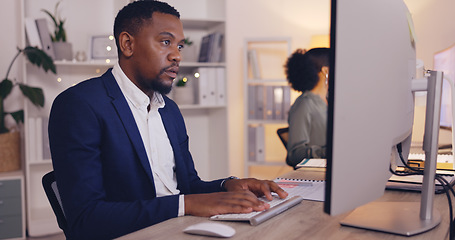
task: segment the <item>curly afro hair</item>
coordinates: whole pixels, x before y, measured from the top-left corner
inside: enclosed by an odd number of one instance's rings
[[[301,49],[297,49],[288,59],[285,65],[285,71],[288,81],[291,85],[291,87],[297,91],[303,92],[314,88],[319,80],[318,74],[324,66],[329,66],[329,48],[314,48],[307,51]]]

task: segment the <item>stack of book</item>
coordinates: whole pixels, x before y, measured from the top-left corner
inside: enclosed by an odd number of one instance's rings
[[[222,53],[223,37],[224,35],[218,32],[214,32],[203,37],[201,43],[200,51],[198,61],[201,62],[221,62],[222,58]]]

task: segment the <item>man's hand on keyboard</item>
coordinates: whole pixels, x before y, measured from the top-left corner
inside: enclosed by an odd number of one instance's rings
[[[184,196],[185,202],[185,215],[202,216],[206,217],[220,214],[233,213],[249,213],[253,211],[262,211],[270,208],[269,204],[260,201],[251,191],[245,190],[238,190],[240,191],[228,192],[222,192],[203,194],[190,194]]]
[[[245,179],[230,179],[226,181],[224,185],[226,189],[230,192],[247,190],[253,193],[258,197],[264,196],[267,200],[272,200],[273,198],[271,193],[273,192],[277,193],[280,198],[286,198],[288,195],[288,193],[278,186],[275,182],[266,180],[260,180],[252,178],[247,178]]]

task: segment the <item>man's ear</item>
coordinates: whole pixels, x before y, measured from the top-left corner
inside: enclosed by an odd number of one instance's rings
[[[119,35],[119,48],[121,53],[120,54],[127,58],[131,57],[133,55],[134,49],[134,37],[127,32],[121,32]]]

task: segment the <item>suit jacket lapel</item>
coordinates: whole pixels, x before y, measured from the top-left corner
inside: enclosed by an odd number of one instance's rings
[[[112,74],[110,70],[103,75],[103,79],[106,87],[107,94],[113,99],[112,103],[117,112],[117,113],[123,124],[131,142],[143,167],[152,183],[154,183],[153,175],[152,174],[150,165],[143,142],[138,129],[130,108],[125,98]]]
[[[184,158],[181,153],[180,144],[178,138],[178,134],[175,125],[175,119],[174,112],[170,110],[168,100],[166,96],[162,96],[165,100],[166,104],[164,108],[159,109],[160,114],[167,134],[174,153],[175,165],[175,169],[177,180],[177,188],[184,194],[189,192],[188,179],[186,173],[186,169],[187,167],[185,163]]]

